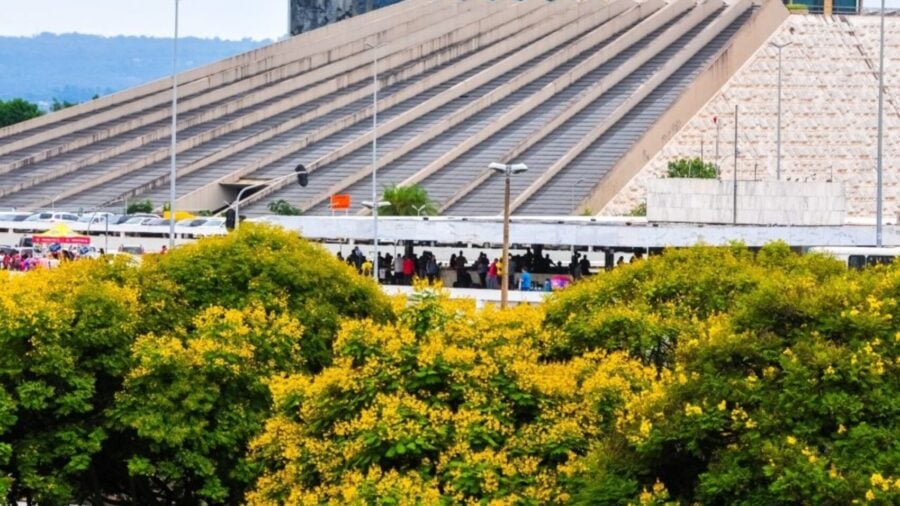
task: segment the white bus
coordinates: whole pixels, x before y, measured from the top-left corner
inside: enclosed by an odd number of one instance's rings
[[[860,269],[864,268],[868,266],[893,263],[900,255],[900,247],[884,247],[880,248],[874,247],[810,247],[809,252],[828,254],[844,262],[849,268]]]

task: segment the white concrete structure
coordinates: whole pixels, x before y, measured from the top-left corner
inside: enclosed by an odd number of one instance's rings
[[[651,222],[668,222],[751,225],[835,226],[844,225],[846,209],[843,184],[822,182],[742,181],[699,179],[663,178],[647,182],[647,219]]]
[[[783,50],[782,141],[782,181],[840,182],[845,186],[848,217],[875,218],[875,170],[876,166],[879,16],[845,16],[791,15],[768,41],[781,43],[792,42]],[[738,157],[738,177],[743,180],[775,180],[776,165],[777,83],[778,51],[767,43],[758,47],[754,55],[698,113],[682,120],[682,124],[659,151],[652,153],[643,169],[613,198],[603,203],[602,215],[624,214],[644,200],[649,183],[665,173],[667,162],[679,158],[703,156],[706,161],[715,162],[716,128],[712,118],[718,117],[720,123],[719,162],[724,180],[731,180],[733,172],[734,106],[739,104]],[[884,214],[886,223],[896,223],[900,207],[900,39],[900,18],[889,16],[886,20]]]
[[[511,220],[510,237],[511,244],[559,246],[574,245],[604,247],[684,247],[700,243],[722,245],[739,240],[750,246],[761,246],[780,239],[794,246],[868,246],[874,244],[874,226],[749,226],[678,224],[653,224],[642,218],[625,218],[613,219],[529,217],[513,216]],[[407,240],[445,244],[498,244],[502,242],[502,219],[498,217],[442,218],[386,217],[380,220],[379,240],[383,242],[401,242]],[[315,240],[351,240],[361,242],[371,241],[371,220],[365,217],[269,216],[264,220],[299,232],[302,236]],[[900,245],[900,228],[888,225],[885,229],[884,242],[887,246]]]

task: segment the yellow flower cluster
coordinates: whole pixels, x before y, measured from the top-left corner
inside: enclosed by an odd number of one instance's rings
[[[439,496],[445,501],[464,504],[482,501],[489,504],[558,503],[569,499],[563,481],[583,469],[581,459],[594,439],[614,422],[615,414],[656,382],[657,372],[619,353],[588,353],[565,362],[541,361],[541,350],[551,349],[555,339],[541,324],[541,308],[520,307],[509,311],[483,310],[446,301],[439,292],[422,295],[413,318],[402,315],[399,322],[380,326],[369,321],[346,321],[336,338],[333,365],[313,376],[297,375],[274,378],[268,383],[279,415],[269,420],[262,435],[253,442],[252,453],[268,469],[249,498],[250,504],[372,503],[386,500],[406,504],[434,504]],[[425,317],[441,330],[417,335],[415,327]]]

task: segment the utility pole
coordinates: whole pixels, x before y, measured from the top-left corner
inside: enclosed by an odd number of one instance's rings
[[[778,76],[777,85],[778,89],[777,104],[777,123],[776,134],[777,138],[776,142],[777,146],[776,165],[776,179],[780,181],[781,165],[781,128],[782,108],[781,104],[782,94],[782,49],[790,45],[791,42],[780,44],[773,42],[769,44],[778,49]]]
[[[737,189],[738,187],[737,183],[738,163],[738,105],[735,105],[734,139],[734,163],[733,186],[733,224],[737,224],[738,193]]]
[[[883,219],[882,185],[883,183],[882,175],[883,165],[883,119],[884,67],[885,13],[885,0],[881,0],[881,23],[880,46],[880,53],[878,107],[878,129],[877,152],[876,189],[876,247],[883,247],[882,237]]]

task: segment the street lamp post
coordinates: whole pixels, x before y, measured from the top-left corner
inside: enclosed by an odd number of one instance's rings
[[[490,163],[489,168],[504,175],[505,179],[504,196],[503,246],[502,261],[501,298],[501,309],[505,309],[508,304],[508,297],[510,269],[509,258],[509,233],[510,211],[510,179],[511,175],[521,173],[527,171],[527,166],[521,163],[516,164]]]
[[[377,202],[377,115],[378,85],[377,65],[378,59],[377,46],[367,41],[366,46],[370,47],[373,52],[373,109],[372,116],[373,120],[372,133],[372,203]],[[372,208],[373,222],[373,277],[378,283],[378,271],[379,267],[378,262],[378,206],[374,204]]]
[[[880,45],[880,53],[878,107],[878,129],[877,152],[876,189],[876,246],[879,247],[883,246],[882,239],[883,215],[882,190],[883,148],[883,126],[884,58],[885,22],[885,0],[881,0],[881,22]]]
[[[777,103],[777,116],[776,139],[776,179],[780,181],[781,163],[781,130],[782,108],[781,104],[782,94],[782,49],[790,45],[790,42],[779,44],[771,41],[770,45],[778,49],[778,77],[777,86],[778,90]]]
[[[177,118],[177,55],[179,4],[179,0],[174,0],[174,9],[175,13],[174,22],[173,54],[172,75],[172,110],[170,158],[170,205],[169,203],[170,220],[169,249],[173,249],[175,245],[175,216],[176,194],[176,146],[177,136],[176,132]]]
[[[294,169],[294,173],[285,175],[269,180],[249,185],[239,190],[238,194],[233,204],[235,215],[235,220],[234,227],[236,231],[240,225],[240,214],[239,212],[241,200],[245,191],[267,185],[274,184],[291,177],[297,177],[299,185],[306,188],[308,179],[308,172],[306,168],[302,163]]]

